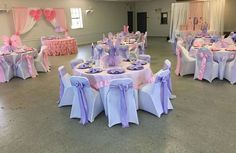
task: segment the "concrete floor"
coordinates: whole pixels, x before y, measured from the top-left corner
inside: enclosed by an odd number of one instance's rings
[[[158,153],[232,153],[236,151],[236,85],[232,85],[227,81],[214,80],[211,84],[205,81],[201,81],[193,80],[193,76],[178,77],[174,75],[174,71],[176,59],[171,50],[171,46],[165,39],[157,38],[150,38],[147,53],[152,56],[152,61],[151,65],[154,73],[161,68],[163,61],[167,58],[171,60],[173,65],[172,74],[174,93],[178,96],[173,102],[174,110],[168,115],[158,118],[148,113],[142,111],[138,111],[138,115],[140,123],[139,126],[132,124],[130,128],[123,129],[120,125],[108,128],[107,123],[107,119],[103,113],[97,117],[93,123],[83,126],[76,120],[69,119],[70,107],[62,108],[58,108],[57,104],[59,89],[59,85],[57,69],[59,65],[66,65],[69,71],[69,60],[75,57],[76,55],[57,57],[49,57],[53,66],[51,73],[41,73],[38,78],[23,80],[15,78],[8,83],[0,84],[0,153],[99,153]],[[79,48],[79,56],[88,56],[89,52],[89,46],[83,46]]]

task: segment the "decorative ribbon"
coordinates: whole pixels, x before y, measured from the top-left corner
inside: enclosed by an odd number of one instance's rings
[[[124,128],[129,127],[128,116],[127,103],[126,98],[126,94],[128,90],[129,89],[133,87],[133,84],[131,83],[126,85],[122,84],[114,85],[110,85],[111,88],[118,88],[120,91],[120,116],[123,129]]]
[[[77,88],[77,90],[79,98],[80,109],[81,113],[81,118],[80,123],[84,125],[87,123],[88,123],[88,108],[87,104],[88,104],[84,89],[86,87],[90,87],[88,86],[90,85],[86,84],[80,82],[76,82],[71,84]]]
[[[96,46],[96,50],[98,51],[97,54],[97,59],[100,59],[103,53],[103,48],[100,46]]]
[[[91,49],[91,56],[93,60],[94,57],[94,44],[92,42]]]
[[[179,46],[177,46],[176,51],[177,58],[177,62],[176,67],[175,74],[178,75],[180,74],[181,65],[182,57],[181,48],[180,50]]]
[[[36,76],[35,72],[33,70],[33,62],[32,64],[33,60],[33,57],[30,55],[25,55],[25,57],[27,61],[28,65],[28,69],[30,74],[32,77],[33,78],[37,77]]]
[[[170,79],[166,77],[169,77],[169,75],[165,76],[158,76],[155,81],[155,83],[161,83],[161,101],[164,113],[167,114],[168,114],[168,101],[169,97],[168,93],[169,95],[168,89],[168,85],[167,80],[168,80]]]
[[[201,58],[201,67],[200,67],[198,79],[201,80],[202,80],[205,73],[206,68],[206,64],[208,56],[208,54],[206,54],[202,52],[200,53],[199,54]]]
[[[59,92],[60,96],[60,102],[62,98],[62,97],[64,93],[64,87],[65,89],[62,79],[62,77],[59,71],[59,75],[60,85],[60,94]]]
[[[0,57],[0,82],[5,82],[6,81],[5,74],[3,66],[4,62],[4,57]]]

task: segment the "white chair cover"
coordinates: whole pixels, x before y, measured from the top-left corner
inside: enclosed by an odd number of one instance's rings
[[[99,114],[103,111],[103,106],[99,92],[92,88],[90,86],[88,79],[84,77],[76,76],[72,76],[70,80],[72,85],[73,87],[74,85],[75,94],[71,110],[70,118],[81,118],[81,123],[84,124],[88,123],[88,121],[93,122],[96,116]]]
[[[173,107],[170,100],[171,93],[171,89],[168,86],[168,81],[172,81],[168,79],[170,79],[170,70],[168,69],[164,70],[160,70],[156,75],[156,79],[155,83],[147,84],[140,88],[139,93],[139,109],[146,111],[155,115],[159,117],[164,113],[167,114],[169,109],[173,109]]]
[[[58,69],[60,84],[60,98],[58,106],[59,107],[65,106],[72,105],[73,100],[74,96],[74,90],[72,86],[70,81],[71,75],[67,73],[65,68],[64,66],[60,66]]]
[[[213,59],[213,53],[207,48],[203,47],[198,50],[196,60],[196,65],[195,70],[194,79],[198,79],[200,80],[204,79],[210,81],[208,82],[212,82],[213,79],[218,77],[218,63],[214,62]]]
[[[15,77],[14,76],[14,73],[12,65],[8,64],[8,63],[3,56],[0,56],[0,83],[7,82],[9,82],[11,78]]]
[[[26,79],[30,77],[34,78],[34,76],[35,78],[38,74],[35,67],[34,62],[33,55],[31,55],[27,53],[23,53],[20,58],[17,62],[15,66],[16,68],[16,76],[22,78],[22,79]]]
[[[37,57],[34,61],[35,67],[38,73],[39,72],[48,72],[50,71],[50,67],[48,66],[50,66],[48,58],[47,50],[47,46],[41,46],[41,49]]]
[[[224,78],[228,80],[232,84],[236,83],[236,57],[233,61],[229,62],[226,63],[225,71],[224,76]]]
[[[177,61],[176,68],[175,72],[177,76],[178,75],[182,76],[190,74],[194,74],[195,70],[195,63],[196,59],[191,57],[190,58],[188,51],[181,45],[182,44],[177,42],[176,52],[177,56]]]
[[[136,107],[135,100],[135,95],[133,86],[133,82],[131,79],[125,78],[121,78],[123,79],[115,79],[111,81],[107,95],[107,99],[106,97],[107,102],[108,120],[108,126],[111,127],[116,124],[122,123],[122,127],[129,127],[129,122],[136,123],[134,124],[139,124]]]

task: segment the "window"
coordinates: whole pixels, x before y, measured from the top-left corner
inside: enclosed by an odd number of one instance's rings
[[[83,26],[82,13],[81,8],[70,8],[71,16],[71,24],[72,22],[71,28],[74,29],[83,28]]]
[[[166,12],[161,12],[161,24],[169,24],[167,23],[168,19],[168,13]]]

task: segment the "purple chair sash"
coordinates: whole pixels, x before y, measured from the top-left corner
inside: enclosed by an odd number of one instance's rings
[[[4,58],[2,57],[0,57],[0,82],[5,82],[6,81],[5,74],[3,66]]]
[[[33,69],[33,57],[30,55],[26,55],[25,58],[27,61],[28,66],[28,70],[30,74],[32,77],[33,78],[37,77],[36,76],[36,75]]]
[[[94,57],[94,46],[92,42],[91,49],[91,56],[93,60]]]
[[[158,76],[155,81],[155,83],[161,83],[161,101],[164,113],[167,114],[168,114],[168,98],[169,100],[168,92],[169,94],[168,89],[168,80],[170,80],[169,77],[169,75],[165,76]]]
[[[98,50],[97,57],[95,58],[100,59],[103,53],[103,48],[99,46],[96,46],[97,52]]]
[[[133,87],[133,84],[131,83],[126,85],[121,84],[115,85],[110,85],[111,88],[118,88],[120,91],[120,114],[122,126],[124,128],[129,127],[128,117],[127,104],[126,98],[126,94],[128,90],[129,89]]]
[[[80,123],[84,125],[88,123],[88,108],[87,104],[88,104],[84,89],[86,87],[91,87],[87,84],[85,84],[78,82],[73,83],[71,84],[77,88],[77,90],[79,98],[80,108],[81,114],[81,118]]]
[[[61,74],[59,73],[60,87],[60,94],[59,92],[60,96],[60,102],[64,93],[64,88],[65,88],[63,83]]]

